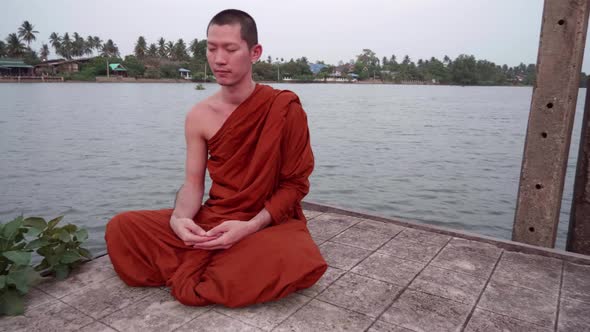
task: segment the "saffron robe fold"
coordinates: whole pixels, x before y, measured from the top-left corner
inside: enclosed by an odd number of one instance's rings
[[[169,286],[174,297],[186,305],[222,304],[229,307],[238,307],[278,299],[300,289],[312,286],[325,272],[327,265],[310,235],[300,203],[309,190],[309,178],[314,166],[306,115],[297,96],[293,92],[276,90],[268,86],[257,84],[253,93],[233,111],[216,134],[208,141],[209,157],[207,165],[212,181],[209,197],[192,219],[206,231],[227,220],[249,220],[266,207],[273,219],[270,226],[244,238],[229,249],[209,251],[187,247],[168,226],[173,209],[132,211],[117,214],[107,225],[105,236],[108,251],[115,270],[124,282],[131,286]]]

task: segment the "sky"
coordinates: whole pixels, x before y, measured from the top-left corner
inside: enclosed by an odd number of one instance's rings
[[[45,0],[3,0],[0,24],[0,38],[4,39],[26,20],[30,21],[40,33],[32,46],[37,51],[43,42],[48,43],[51,32],[66,33],[77,32],[83,36],[97,35],[104,40],[113,39],[123,55],[131,54],[138,36],[143,35],[150,44],[161,37],[175,41],[182,37],[187,44],[192,40],[206,38],[205,29],[212,16],[223,9],[236,8],[248,12],[257,22],[260,43],[263,47],[263,60],[268,57],[290,59],[305,56],[312,62],[320,60],[332,64],[353,59],[366,48],[372,49],[380,59],[395,54],[400,61],[406,53],[414,61],[436,57],[440,59],[447,55],[453,59],[460,54],[472,54],[477,58],[511,66],[521,63],[536,63],[543,6],[543,0],[387,0],[339,1],[305,0],[278,1],[246,0],[217,0],[213,1],[179,0],[156,1],[152,0],[97,1]],[[590,59],[585,59],[582,71],[590,72]],[[587,41],[586,55],[590,46]]]

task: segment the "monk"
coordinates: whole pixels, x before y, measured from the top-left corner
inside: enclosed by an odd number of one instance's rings
[[[105,237],[110,258],[118,275],[129,286],[168,286],[176,299],[186,305],[201,306],[214,303],[233,308],[279,299],[295,291],[312,286],[326,271],[327,265],[310,235],[300,203],[309,190],[309,180],[314,164],[306,115],[297,96],[293,92],[277,90],[254,82],[252,78],[252,65],[261,57],[262,47],[258,42],[256,25],[250,14],[237,10],[225,10],[214,16],[207,28],[207,59],[221,88],[218,92],[196,105],[188,112],[185,122],[186,154],[186,178],[176,197],[174,209],[131,211],[118,214],[107,225]],[[203,203],[205,169],[213,180],[208,199]]]

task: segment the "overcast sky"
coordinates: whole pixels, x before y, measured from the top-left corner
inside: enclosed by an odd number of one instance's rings
[[[365,48],[373,50],[380,58],[394,54],[400,59],[407,53],[414,61],[424,58],[449,56],[453,59],[462,52],[500,64],[536,63],[543,0],[394,0],[384,1],[369,0],[309,1],[217,0],[213,1],[179,0],[157,1],[153,0],[51,1],[3,0],[0,24],[0,38],[5,39],[8,34],[14,32],[24,20],[29,20],[39,32],[34,48],[38,50],[42,42],[48,42],[50,32],[77,32],[83,36],[98,35],[104,40],[111,38],[118,46],[122,55],[131,54],[138,35],[143,35],[150,44],[162,36],[167,40],[184,39],[186,43],[195,38],[205,39],[205,28],[211,17],[222,9],[235,8],[247,11],[257,22],[260,42],[264,49],[263,59],[269,56],[288,59],[306,56],[311,61],[323,60],[332,64],[352,59]],[[590,73],[590,60],[585,58],[583,70]]]

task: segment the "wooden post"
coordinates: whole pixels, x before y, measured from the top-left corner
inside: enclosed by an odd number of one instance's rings
[[[566,250],[586,255],[590,255],[590,93],[586,90],[585,106],[584,110],[578,156],[577,167],[574,186],[574,192],[572,202],[568,235]],[[590,79],[586,83],[587,89],[590,87]]]
[[[554,247],[556,237],[573,124],[587,29],[590,0],[545,0],[536,71],[536,82],[533,93],[524,150],[512,240],[540,246]]]

